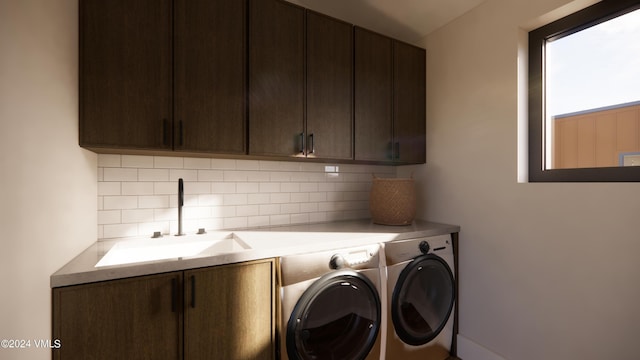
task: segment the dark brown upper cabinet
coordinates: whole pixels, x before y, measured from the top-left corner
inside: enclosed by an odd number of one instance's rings
[[[425,50],[361,28],[355,27],[355,159],[359,160],[405,164],[426,163],[426,110],[425,69],[426,61]]]
[[[311,11],[307,11],[306,26],[307,30],[306,59],[306,72],[307,76],[306,87],[306,156],[311,157],[329,159],[353,159],[353,25]]]
[[[173,150],[195,152],[244,154],[246,146],[245,64],[246,52],[246,1],[205,0],[147,0],[125,1],[82,0],[80,4],[81,60],[81,86],[80,145],[91,148]]]
[[[305,158],[343,162],[394,164],[425,163],[425,50],[413,46],[281,0],[80,0],[80,145],[98,152],[169,154],[248,155],[253,158]]]
[[[361,28],[355,27],[355,94],[354,98],[355,118],[355,159],[370,161],[392,161],[393,124],[392,120],[393,112],[392,106],[393,92],[393,39]]]
[[[249,8],[249,154],[264,156],[294,156],[304,154],[304,96],[305,92],[304,41],[304,33],[305,9],[283,1],[275,0],[251,0]]]
[[[413,164],[426,162],[426,68],[426,53],[424,49],[394,40],[394,100],[393,105],[394,115],[393,119],[394,129],[394,143],[393,154],[395,162]]]
[[[175,150],[196,152],[245,154],[246,129],[246,1],[238,0],[175,0],[174,30],[175,94],[174,93],[175,114],[174,118]]]
[[[171,149],[172,89],[171,0],[166,0],[82,0],[80,6],[80,144],[85,147],[143,149]]]

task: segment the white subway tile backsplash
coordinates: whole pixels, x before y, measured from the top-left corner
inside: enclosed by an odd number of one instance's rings
[[[278,204],[287,203],[291,202],[291,194],[289,193],[271,193],[270,196],[270,203],[274,204]]]
[[[120,224],[121,222],[121,211],[119,210],[105,210],[101,211],[98,211],[98,225],[113,224]]]
[[[98,158],[98,215],[97,234],[99,239],[133,236],[151,236],[156,230],[169,235],[177,232],[177,178],[184,179],[185,202],[183,212],[183,229],[189,233],[201,228],[212,230],[228,228],[251,228],[278,225],[299,224],[369,217],[368,202],[372,174],[381,177],[393,177],[396,173],[395,168],[390,166],[356,165],[339,165],[305,162],[140,156],[100,154]]]
[[[282,215],[271,215],[270,218],[270,225],[287,225],[291,224],[290,216],[289,214],[286,214]]]
[[[184,168],[187,169],[197,169],[195,170],[204,169],[210,169],[211,167],[211,159],[205,158],[184,158]]]
[[[238,171],[239,170],[260,170],[260,161],[256,160],[246,160],[242,161],[237,161],[236,163]]]
[[[271,193],[280,192],[281,190],[281,184],[279,183],[269,183],[261,182],[259,186],[259,191],[262,193]]]
[[[260,183],[249,182],[247,183],[238,183],[237,186],[237,192],[240,193],[248,193],[246,194],[253,193],[258,193],[260,189],[259,184]]]
[[[309,222],[310,217],[308,213],[300,213],[296,214],[291,214],[290,217],[291,224],[298,224],[309,223],[310,221]]]
[[[252,216],[248,217],[248,222],[247,226],[250,227],[263,227],[268,226],[270,225],[269,220],[269,216]]]
[[[211,185],[211,191],[209,192],[216,194],[231,194],[236,193],[237,184],[229,182],[230,183],[220,182],[212,182]]]
[[[236,215],[239,216],[254,216],[259,215],[259,207],[250,205],[242,205],[236,207]]]
[[[245,205],[248,203],[248,199],[247,194],[224,194],[223,197],[223,205]]]
[[[107,225],[103,225],[103,238],[109,238],[130,237],[139,235],[138,230],[138,224],[111,224]]]
[[[229,218],[225,218],[224,221],[224,227],[227,228],[246,228],[248,225],[248,218],[246,217],[231,217]]]
[[[104,168],[104,173],[103,177],[104,181],[129,181],[133,182],[138,181],[138,173],[137,169],[133,168]]]
[[[294,192],[296,193],[291,193],[291,197],[290,201],[293,203],[300,203],[309,202],[309,193],[303,192]]]
[[[154,167],[157,168],[165,168],[169,169],[184,168],[184,158],[176,157],[167,157],[155,156],[154,159]]]
[[[119,182],[105,182],[101,181],[103,182],[98,182],[98,196],[113,195],[122,195],[121,192],[121,183]]]
[[[286,204],[281,204],[280,208],[280,212],[284,214],[295,214],[300,213],[300,204],[298,203],[284,203]]]
[[[236,160],[226,159],[212,159],[211,162],[211,169],[230,170],[235,170],[236,168]]]
[[[181,178],[185,181],[198,181],[198,171],[194,169],[170,169],[169,177],[169,181],[178,181],[179,178]]]
[[[248,180],[248,176],[249,172],[247,171],[234,171],[226,170],[228,171],[224,171],[224,181],[227,182],[245,182]]]
[[[138,208],[143,209],[165,208],[169,208],[169,195],[155,195],[153,196],[138,196]]]
[[[133,209],[138,208],[138,198],[135,196],[105,196],[103,199],[103,209],[106,210],[129,209]]]
[[[248,194],[248,204],[252,205],[267,204],[269,203],[270,198],[270,194],[266,193],[260,193],[258,194]]]
[[[154,222],[154,213],[153,209],[135,209],[131,210],[122,210],[122,223],[137,223]]]
[[[186,182],[185,180],[184,187],[184,194],[210,194],[211,192],[212,184],[208,182]],[[177,181],[174,183],[175,187],[174,193],[178,194],[177,193],[178,190],[177,185]]]
[[[122,182],[122,195],[154,195],[154,184],[151,182]]]
[[[148,156],[142,156],[122,155],[121,161],[122,163],[121,167],[134,168],[153,168],[154,164],[153,158]]]
[[[165,182],[169,181],[169,169],[138,169],[138,180],[141,181],[154,181],[152,182],[163,181]]]
[[[98,153],[98,157],[97,161],[98,165],[99,168],[112,167],[121,167],[121,155],[99,154]]]
[[[319,191],[319,184],[314,182],[310,182],[312,183],[300,183],[299,191],[302,192],[315,192]]]
[[[314,202],[323,202],[327,201],[327,192],[310,192],[309,195],[309,201]]]
[[[221,170],[198,170],[198,181],[217,181],[219,182],[223,181],[224,177],[224,172]]]
[[[270,215],[279,214],[280,212],[280,205],[278,204],[265,204],[263,205],[259,205],[259,214],[262,215]]]
[[[198,195],[198,206],[216,206],[223,205],[223,195],[221,194],[200,194],[202,195]]]

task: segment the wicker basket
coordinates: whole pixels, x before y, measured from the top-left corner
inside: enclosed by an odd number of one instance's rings
[[[413,178],[377,178],[374,174],[370,195],[370,210],[373,222],[377,224],[390,225],[410,225],[414,219],[416,211],[415,190],[415,186]]]

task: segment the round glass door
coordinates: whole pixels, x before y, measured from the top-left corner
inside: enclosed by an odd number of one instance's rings
[[[289,358],[302,360],[313,359],[321,360],[326,359],[359,360],[364,359],[375,344],[380,327],[381,311],[380,299],[377,290],[370,280],[354,271],[346,270],[329,273],[315,282],[305,291],[296,305],[288,322],[287,331],[287,350]]]
[[[412,345],[422,345],[432,340],[442,331],[448,320],[454,305],[455,295],[454,279],[451,269],[443,259],[435,255],[430,254],[418,257],[408,264],[400,274],[393,293],[391,308],[392,319],[396,333],[405,343]]]

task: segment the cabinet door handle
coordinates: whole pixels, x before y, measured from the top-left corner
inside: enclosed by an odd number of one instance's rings
[[[177,309],[178,291],[178,283],[176,278],[172,278],[171,281],[171,311],[176,313]]]
[[[398,160],[400,159],[400,144],[401,143],[397,142],[395,144],[395,159]]]
[[[301,154],[305,154],[305,139],[304,132],[303,132],[299,134],[299,140],[300,146],[299,153]]]
[[[309,136],[309,148],[308,154],[314,154],[315,152],[314,139],[314,135],[312,132]]]
[[[191,307],[194,308],[195,308],[196,304],[195,302],[196,294],[196,288],[195,277],[193,274],[190,278],[191,282]]]
[[[179,121],[179,135],[178,139],[179,147],[182,147],[184,143],[184,136],[183,121]]]

